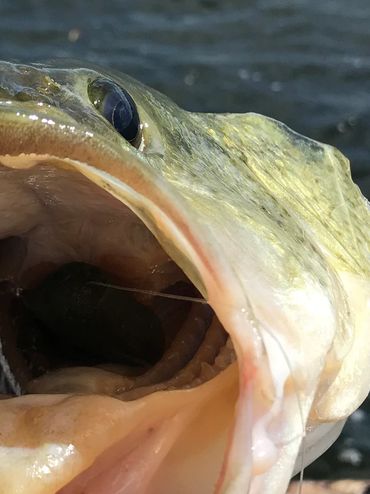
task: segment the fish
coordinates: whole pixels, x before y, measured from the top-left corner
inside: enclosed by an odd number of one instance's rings
[[[125,75],[78,63],[62,61],[31,65],[0,62],[0,386],[0,494],[284,494],[292,476],[325,451],[338,437],[347,417],[361,404],[369,391],[370,249],[370,206],[351,179],[349,162],[337,149],[302,136],[276,120],[256,113],[232,114],[195,113],[181,109],[167,97]]]

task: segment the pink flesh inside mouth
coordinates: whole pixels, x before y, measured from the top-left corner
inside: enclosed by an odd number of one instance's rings
[[[151,232],[130,209],[78,173],[60,169],[44,163],[24,170],[1,167],[0,203],[4,214],[0,227],[1,337],[3,365],[9,364],[0,415],[17,417],[3,433],[4,445],[33,453],[46,445],[67,445],[63,453],[56,453],[54,465],[49,467],[49,480],[33,478],[28,492],[46,493],[144,493],[175,492],[190,492],[194,481],[188,476],[202,464],[208,464],[202,492],[212,492],[220,471],[237,395],[237,375],[234,350],[231,341],[214,312],[184,273],[162,248]],[[137,291],[121,291],[109,285],[130,287]],[[23,394],[18,398],[10,398],[9,394]],[[174,297],[161,297],[161,293]]]

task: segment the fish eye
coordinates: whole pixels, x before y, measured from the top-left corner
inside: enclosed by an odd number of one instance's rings
[[[88,95],[91,102],[103,117],[114,127],[116,131],[130,143],[134,148],[139,148],[142,138],[142,134],[139,114],[135,102],[128,92],[117,84],[105,78],[98,78],[91,82],[88,87]]]

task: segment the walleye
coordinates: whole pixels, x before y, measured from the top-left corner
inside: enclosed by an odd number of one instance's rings
[[[2,63],[0,67],[0,251],[1,311],[0,492],[6,494],[285,494],[291,475],[316,458],[336,439],[346,418],[361,404],[369,390],[370,248],[369,205],[351,180],[348,161],[338,150],[303,137],[275,120],[256,114],[205,114],[185,112],[165,97],[124,75],[77,67]]]

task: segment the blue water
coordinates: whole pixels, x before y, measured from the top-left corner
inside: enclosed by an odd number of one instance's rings
[[[169,95],[181,105],[191,110],[240,112],[257,111],[277,118],[303,134],[337,146],[351,159],[353,177],[370,199],[370,0],[353,0],[214,0],[140,0],[136,2],[121,0],[0,0],[0,59],[36,60],[60,57],[78,58],[124,71]],[[370,406],[364,409],[351,419],[340,441],[307,471],[308,475],[329,478],[351,476],[370,477]]]

